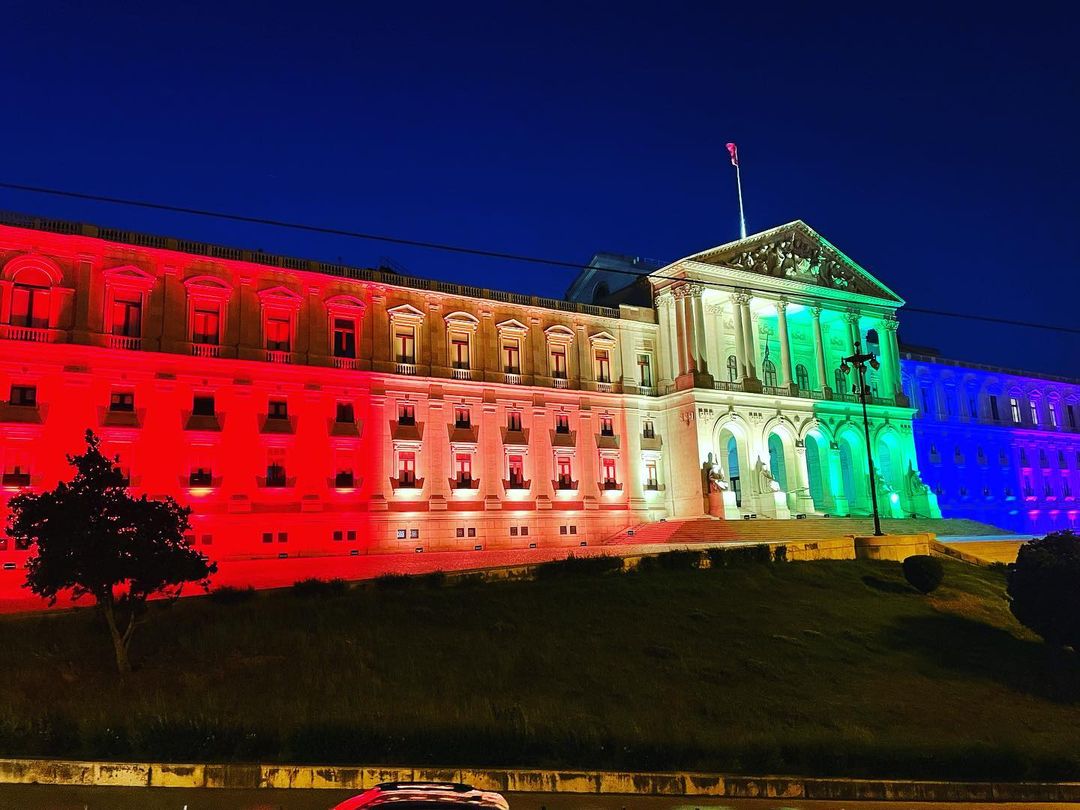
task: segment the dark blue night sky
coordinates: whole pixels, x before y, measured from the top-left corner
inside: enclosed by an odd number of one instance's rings
[[[739,143],[750,231],[802,218],[916,306],[1076,326],[1080,160],[1077,22],[1065,3],[890,5],[662,3],[427,4],[303,3],[53,3],[37,0],[5,4],[0,179],[585,262],[598,249],[670,260],[737,237],[736,202],[724,142]],[[574,271],[281,231],[0,190],[0,207],[358,264],[376,264],[387,255],[415,274],[560,297]],[[903,341],[937,346],[953,357],[1080,375],[1080,337],[901,313]]]

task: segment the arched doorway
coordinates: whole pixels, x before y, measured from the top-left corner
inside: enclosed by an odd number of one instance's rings
[[[747,479],[744,473],[748,457],[745,434],[741,426],[736,422],[730,420],[719,428],[716,437],[717,456],[728,479],[731,490],[735,495],[737,506],[742,506],[745,486]]]
[[[781,491],[786,492],[790,491],[784,445],[780,436],[773,431],[768,438],[769,468],[774,480],[779,483]]]
[[[850,514],[869,514],[869,509],[866,505],[868,491],[864,483],[867,475],[863,449],[855,432],[849,430],[841,434],[838,442],[842,490],[849,505]]]

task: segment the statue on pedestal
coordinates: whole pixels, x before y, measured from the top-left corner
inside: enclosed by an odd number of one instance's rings
[[[918,471],[914,469],[913,464],[909,459],[908,466],[908,472],[906,478],[908,493],[913,496],[925,495],[929,492],[929,488],[922,480]]]

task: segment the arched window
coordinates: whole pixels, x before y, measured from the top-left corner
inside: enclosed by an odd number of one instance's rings
[[[797,387],[804,392],[810,390],[808,371],[804,364],[796,364],[796,379]]]
[[[17,277],[12,289],[12,304],[10,314],[10,323],[15,326],[44,329],[49,327],[49,285],[44,273],[33,273],[25,271]]]
[[[728,377],[730,382],[734,383],[739,381],[738,363],[736,355],[728,355],[727,361]]]
[[[769,359],[765,359],[762,364],[763,381],[765,386],[772,387],[777,387],[777,374],[775,364]]]

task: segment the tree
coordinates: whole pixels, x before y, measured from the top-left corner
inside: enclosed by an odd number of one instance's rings
[[[1029,541],[1021,546],[1016,562],[1009,573],[1007,589],[1012,613],[1023,624],[1051,644],[1080,650],[1080,537],[1071,531],[1062,531],[1049,534],[1043,538]]]
[[[82,454],[67,457],[76,472],[70,482],[60,482],[52,491],[22,494],[11,499],[8,533],[14,540],[36,545],[35,554],[28,560],[26,586],[55,605],[59,593],[70,590],[75,601],[89,593],[100,608],[110,633],[118,669],[123,674],[131,671],[128,650],[138,617],[144,612],[147,599],[154,595],[179,596],[185,583],[196,582],[208,589],[208,577],[216,571],[216,565],[186,543],[190,510],[169,497],[159,500],[131,497],[120,467],[101,452],[99,439],[89,429],[86,433],[87,450]]]

